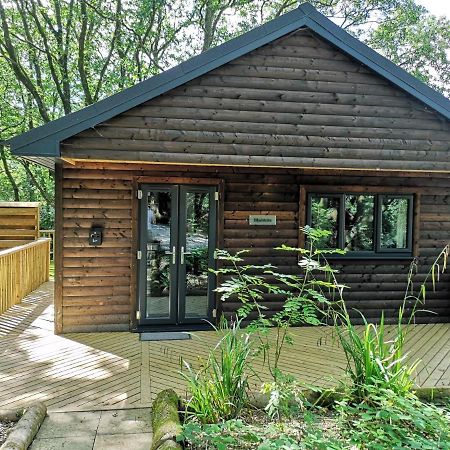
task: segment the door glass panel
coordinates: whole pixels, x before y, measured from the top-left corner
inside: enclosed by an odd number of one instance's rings
[[[172,251],[171,226],[171,215],[172,197],[170,191],[156,190],[148,191],[147,202],[148,213],[147,218],[147,249],[146,262],[147,266],[146,287],[146,310],[147,318],[170,318],[170,268],[172,255],[168,254]]]
[[[210,208],[208,192],[186,192],[186,233],[185,266],[186,270],[185,289],[186,294],[185,303],[185,318],[202,318],[208,316],[208,263],[209,245],[208,241],[209,231],[209,206]]]
[[[345,195],[345,249],[348,251],[374,251],[374,210],[375,204],[373,195]]]
[[[382,214],[381,220],[382,224],[381,229],[381,249],[404,249],[408,248],[408,218],[409,202],[408,198],[383,197],[381,214]]]
[[[316,242],[316,247],[324,249],[326,248],[331,249],[338,247],[339,225],[338,220],[339,214],[340,198],[336,197],[316,195],[311,195],[311,227],[318,229],[330,231],[332,235],[323,237]]]

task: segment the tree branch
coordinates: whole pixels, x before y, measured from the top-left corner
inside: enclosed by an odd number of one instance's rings
[[[88,105],[93,103],[93,98],[89,86],[87,74],[85,64],[85,56],[86,38],[88,25],[88,21],[86,5],[83,1],[80,2],[81,14],[81,28],[79,37],[78,50],[78,58],[77,62],[79,75],[85,98],[85,104]]]
[[[12,188],[14,196],[14,201],[20,201],[19,189],[17,184],[9,168],[8,162],[5,154],[4,145],[0,143],[0,158],[2,162],[6,176]]]
[[[52,204],[53,200],[43,188],[41,183],[39,183],[37,179],[36,179],[29,166],[29,162],[22,159],[20,159],[20,161],[33,185],[37,188],[41,195],[48,204]]]
[[[18,80],[30,93],[35,101],[41,116],[44,122],[49,122],[50,118],[44,101],[28,75],[20,63],[11,40],[10,31],[2,1],[0,0],[0,19],[2,24],[3,34],[3,47],[6,51],[5,58],[8,60],[11,67]]]

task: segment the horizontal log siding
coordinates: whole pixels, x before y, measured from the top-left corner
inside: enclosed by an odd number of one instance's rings
[[[450,171],[450,123],[415,99],[306,30],[299,31],[256,50],[167,93],[149,101],[64,142],[62,156],[86,159],[140,161],[176,163],[255,166]]]
[[[164,166],[83,162],[78,162],[76,167],[66,163],[63,173],[63,302],[63,331],[125,330],[129,328],[131,314],[135,312],[131,289],[132,243],[135,238],[132,227],[132,180],[142,176],[198,178],[221,178],[225,183],[223,240],[226,248],[233,251],[248,247],[252,250],[245,262],[257,264],[271,262],[287,272],[296,271],[296,257],[272,249],[282,244],[297,245],[299,192],[299,185],[363,185],[370,191],[370,186],[410,186],[421,190],[421,208],[419,246],[421,263],[419,277],[424,273],[429,264],[448,240],[450,235],[450,177],[427,177],[359,176],[340,173],[339,177],[332,175],[307,174],[303,171],[273,169],[215,168]],[[403,297],[409,262],[404,260],[386,261],[350,260],[337,266],[341,271],[339,280],[351,287],[346,294],[347,303],[350,308],[358,308],[370,318],[378,318],[382,308],[391,319]],[[438,285],[435,293],[429,292],[426,308],[435,311],[437,316],[419,312],[417,321],[450,321],[450,276],[446,274]],[[277,215],[277,227],[248,226],[248,214],[268,213]],[[104,244],[97,248],[87,246],[88,229],[94,224],[104,226]],[[266,297],[269,313],[281,307],[280,300],[275,294]],[[232,302],[222,304],[226,316],[232,314],[239,305]]]
[[[131,251],[132,234],[131,219],[131,181],[121,179],[120,171],[117,177],[111,177],[112,172],[71,170],[66,168],[63,171],[63,189],[62,193],[63,217],[63,261],[62,312],[64,332],[79,331],[128,330],[130,321]],[[93,224],[104,227],[104,239],[101,247],[88,246],[88,233]]]

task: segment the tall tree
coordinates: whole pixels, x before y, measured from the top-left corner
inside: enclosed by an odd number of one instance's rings
[[[130,2],[122,0],[0,0],[0,76],[3,81],[0,87],[0,102],[9,106],[0,110],[0,143],[10,137],[93,103],[152,75],[177,62],[180,56],[178,45],[183,35],[183,29],[191,25],[193,11],[187,11],[182,7],[183,3],[163,0],[139,0]],[[41,200],[51,209],[53,198],[52,176],[45,169],[11,157],[2,144],[1,153],[0,193],[3,199]]]
[[[405,7],[397,8],[369,35],[367,40],[369,45],[378,50],[391,60],[418,78],[450,97],[450,20],[443,17],[429,16],[425,8],[417,5],[412,1],[408,1]]]

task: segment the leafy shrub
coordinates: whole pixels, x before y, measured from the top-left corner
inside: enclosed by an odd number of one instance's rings
[[[213,423],[236,417],[239,413],[247,400],[248,379],[250,370],[250,359],[252,352],[250,334],[243,334],[240,329],[240,322],[233,322],[230,327],[223,319],[216,332],[222,336],[215,348],[211,351],[206,361],[199,371],[195,371],[189,364],[185,363],[188,372],[182,372],[182,375],[187,382],[189,391],[191,396],[187,404],[186,410],[189,416],[194,417],[202,423]]]
[[[272,424],[267,425],[263,429],[249,425],[238,419],[234,419],[218,424],[209,424],[203,425],[192,423],[185,425],[180,440],[188,441],[193,449],[238,450],[250,449],[265,450],[299,450],[305,448],[299,444],[296,436],[289,435]]]
[[[277,379],[271,382],[264,383],[261,390],[263,394],[270,395],[265,410],[270,418],[279,420],[296,416],[305,409],[305,400],[300,386],[295,377],[280,373],[277,378]]]
[[[371,399],[370,404],[363,402],[358,404],[343,400],[336,408],[341,415],[341,429],[343,436],[359,448],[376,449],[450,449],[450,418],[448,410],[422,402],[413,394],[403,396],[391,389],[375,385],[365,388]]]
[[[243,420],[238,419],[233,419],[221,423],[213,424],[200,424],[196,422],[189,422],[183,426],[183,432],[178,439],[180,441],[186,441],[195,446],[203,446],[201,447],[221,450],[226,450],[242,442],[243,438],[240,436],[233,436],[231,432],[241,430],[244,426]]]
[[[342,400],[335,407],[334,417],[320,410],[316,413],[307,411],[296,421],[286,421],[279,423],[256,421],[246,422],[240,419],[231,420],[216,424],[207,424],[189,423],[184,426],[180,440],[185,440],[189,449],[207,450],[242,450],[246,449],[265,450],[348,450],[365,449],[369,450],[432,449],[450,449],[450,413],[448,409],[421,402],[413,395],[406,397],[399,396],[391,390],[372,386],[370,390],[375,403],[371,405],[364,403],[357,404]]]

